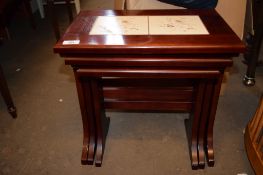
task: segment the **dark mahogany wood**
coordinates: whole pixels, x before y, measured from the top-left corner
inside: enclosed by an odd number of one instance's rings
[[[109,121],[105,115],[105,110],[160,111],[178,111],[189,112],[191,117],[186,123],[189,145],[191,164],[193,169],[205,168],[205,155],[207,155],[208,165],[213,167],[214,161],[213,138],[213,127],[222,79],[225,68],[233,64],[231,57],[236,56],[245,50],[244,45],[215,10],[164,10],[124,11],[102,10],[100,11],[82,11],[77,17],[54,47],[54,51],[65,58],[65,64],[73,66],[75,73],[78,92],[82,113],[84,132],[84,142],[83,159],[87,160],[87,146],[92,145],[92,151],[94,147],[90,140],[95,138],[95,150],[89,155],[94,156],[95,165],[101,166]],[[97,16],[119,16],[140,15],[199,15],[204,24],[209,32],[209,35],[93,35],[88,35]],[[79,40],[80,44],[63,45],[64,40]]]
[[[194,54],[198,53],[233,54],[244,51],[244,47],[239,38],[235,35],[231,29],[219,15],[213,10],[160,10],[130,11],[118,11],[106,10],[104,11],[82,11],[68,29],[63,38],[59,41],[54,49],[58,53],[72,53],[79,54],[83,53],[106,54],[139,54],[159,54],[163,52],[167,54],[181,53]],[[136,36],[132,35],[125,35],[121,36],[121,43],[116,44],[116,40],[120,39],[120,35],[109,37],[102,35],[89,35],[89,31],[91,30],[93,23],[96,19],[96,16],[114,16],[117,15],[123,16],[126,15],[199,15],[205,24],[211,35],[195,35],[194,37],[190,35],[174,35],[170,36],[166,35],[140,35]],[[72,45],[62,45],[63,40],[75,40],[80,39],[80,44],[72,47]],[[115,44],[109,44],[114,42]]]
[[[196,86],[196,92],[194,100],[194,106],[193,111],[190,116],[191,124],[191,137],[188,138],[192,138],[190,140],[190,148],[192,163],[192,168],[194,169],[198,169],[199,165],[199,157],[198,138],[198,134],[199,122],[201,114],[202,108],[202,103],[205,91],[205,84],[203,80],[201,80]]]
[[[75,73],[75,77],[77,90],[79,98],[79,102],[81,111],[83,128],[83,140],[82,155],[81,160],[82,164],[93,164],[94,160],[95,150],[95,136],[96,138],[94,126],[95,124],[94,120],[93,103],[91,95],[91,89],[90,84],[89,82],[85,82]]]
[[[199,158],[199,168],[204,168],[205,166],[205,152],[206,154],[205,146],[206,148],[205,142],[206,136],[205,134],[206,130],[206,126],[208,118],[210,108],[211,104],[210,105],[211,100],[211,96],[213,92],[213,86],[214,82],[212,81],[206,81],[205,84],[205,93],[203,98],[201,116],[200,115],[199,129],[198,134],[199,134],[198,138]]]
[[[95,160],[95,165],[97,166],[101,166],[102,162],[105,144],[106,136],[108,131],[109,123],[109,118],[106,118],[104,108],[105,110],[103,103],[104,103],[103,96],[103,91],[102,86],[101,79],[92,79],[90,80],[91,84],[92,96],[94,108],[94,112],[96,123],[96,134],[97,138]]]
[[[210,102],[211,104],[209,114],[208,120],[206,124],[205,146],[204,146],[206,153],[207,158],[208,166],[214,166],[214,158],[213,139],[213,129],[214,123],[217,107],[220,91],[223,78],[223,74],[221,74],[219,78],[216,81],[213,86],[213,92],[212,97]]]

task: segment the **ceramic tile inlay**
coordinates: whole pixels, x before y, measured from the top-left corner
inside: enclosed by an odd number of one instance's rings
[[[148,35],[148,17],[146,16],[98,16],[89,34],[92,35]]]
[[[199,16],[189,16],[183,15],[185,16],[149,16],[149,34],[152,35],[200,35],[209,34],[209,33],[203,23]]]
[[[183,15],[185,16],[98,16],[93,25],[89,34],[92,35],[206,35],[210,33],[207,30],[199,16],[189,16]]]

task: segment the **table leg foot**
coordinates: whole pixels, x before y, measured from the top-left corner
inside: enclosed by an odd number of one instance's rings
[[[89,144],[88,149],[87,160],[87,164],[89,165],[93,165],[94,161],[95,151],[96,143],[95,138],[95,134],[94,136],[90,136]]]
[[[215,161],[213,160],[208,160],[208,166],[210,167],[214,167]]]
[[[13,105],[12,107],[8,107],[8,111],[13,118],[17,118],[17,114],[16,109]]]
[[[220,91],[221,87],[222,80],[223,78],[223,74],[221,74],[219,78],[213,85],[213,90],[211,104],[209,113],[209,117],[207,118],[205,134],[205,147],[204,145],[207,162],[207,163],[209,167],[214,166],[215,161],[214,157],[213,138],[213,129],[215,118],[219,96]]]
[[[213,141],[213,137],[209,136],[208,135],[207,148],[206,152],[207,154],[207,163],[209,167],[213,167],[215,163],[214,154]]]
[[[97,141],[96,155],[95,162],[95,166],[97,167],[101,167],[103,158],[104,150],[102,144],[103,146],[102,141],[103,140],[99,140],[100,141]]]
[[[243,79],[243,84],[247,86],[254,86],[255,84],[255,78],[250,77],[249,78],[246,74]]]
[[[104,150],[106,139],[106,138],[108,131],[110,121],[109,118],[106,117],[104,106],[104,101],[103,94],[102,83],[101,79],[92,79],[91,82],[91,87],[93,102],[93,109],[95,118],[96,136],[97,141],[96,142],[95,164],[98,167],[100,167],[102,163]]]
[[[88,163],[88,146],[86,145],[85,147],[83,144],[81,159],[81,164],[83,165],[87,165]]]
[[[191,166],[193,170],[197,170],[199,166],[198,165],[198,156],[196,144],[194,144],[192,143],[191,132],[191,128],[189,119],[185,119],[184,121],[187,137],[189,149],[190,158],[191,162]]]
[[[199,135],[200,129],[200,122],[202,115],[202,106],[206,84],[205,85],[205,81],[201,80],[196,86],[196,90],[194,98],[194,100],[196,104],[194,107],[192,112],[191,112],[189,120],[185,120],[186,129],[188,137],[188,141],[190,150],[190,155],[191,159],[192,169],[199,169],[199,167],[203,168],[205,164],[204,159],[204,154],[203,147],[199,147],[199,139],[200,133]]]
[[[102,134],[98,134],[97,143],[96,153],[95,164],[96,167],[101,167],[103,158],[104,151],[105,147],[106,139],[109,127],[110,122],[110,118],[108,118],[104,117],[104,120],[103,125],[101,129],[102,129],[102,132],[98,132]]]
[[[203,145],[203,140],[205,139],[199,136],[198,141],[198,168],[200,169],[204,169],[205,167],[205,153]],[[200,130],[199,132],[201,132]],[[200,136],[200,133],[199,134]]]

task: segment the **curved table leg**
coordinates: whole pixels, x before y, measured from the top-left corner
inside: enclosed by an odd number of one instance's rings
[[[81,160],[82,164],[87,164],[92,165],[94,161],[95,149],[96,145],[95,144],[95,130],[93,126],[95,125],[94,120],[93,107],[91,95],[90,83],[81,80],[81,77],[78,77],[78,76],[75,70],[74,70],[78,95],[81,112],[82,117],[83,129],[83,143]]]
[[[214,166],[214,161],[215,163],[214,157],[213,138],[213,129],[214,123],[219,97],[221,86],[221,85],[223,78],[223,74],[222,72],[220,76],[217,80],[213,86],[213,90],[211,100],[209,116],[206,124],[205,139],[205,154],[206,152],[208,166]]]
[[[99,167],[100,167],[102,163],[105,145],[106,137],[108,132],[109,124],[110,121],[109,118],[106,118],[105,113],[104,106],[103,101],[104,103],[103,95],[103,91],[102,86],[101,79],[92,79],[91,82],[91,86],[93,98],[94,111],[96,126],[96,131],[97,141],[96,146],[95,161],[95,165]]]
[[[91,86],[90,82],[86,82],[85,80],[85,83],[83,83],[85,87],[84,93],[86,101],[86,108],[88,116],[89,139],[88,146],[88,151],[87,164],[92,165],[93,165],[95,153],[96,145],[96,134],[95,123],[95,119],[93,105],[93,100],[92,95]]]
[[[4,76],[4,73],[3,73],[1,65],[0,66],[0,91],[3,97],[8,109],[8,111],[14,119],[15,118],[17,117],[16,108],[14,105],[12,98],[10,94],[10,92],[7,85],[6,80]]]
[[[208,118],[209,114],[210,105],[211,97],[213,90],[213,85],[211,81],[208,82],[206,84],[204,96],[202,107],[202,110],[199,124],[198,139],[199,158],[199,168],[203,169],[205,166],[205,139],[206,122]]]
[[[194,104],[193,114],[191,114],[190,119],[192,121],[188,122],[188,120],[185,121],[186,129],[188,137],[189,143],[190,154],[191,162],[192,169],[198,169],[199,167],[199,158],[198,139],[198,135],[199,123],[202,107],[203,98],[204,94],[205,87],[205,83],[201,80],[198,84],[194,101],[195,105]]]

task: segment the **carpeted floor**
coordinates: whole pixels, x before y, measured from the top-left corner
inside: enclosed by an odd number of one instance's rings
[[[134,174],[153,175],[188,175],[192,174],[233,175],[245,173],[251,175],[253,172],[247,159],[243,141],[243,132],[246,125],[254,113],[263,90],[263,66],[257,69],[257,81],[255,87],[246,87],[241,83],[247,67],[242,62],[242,57],[234,59],[234,65],[230,72],[230,76],[223,96],[220,97],[214,130],[214,141],[216,162],[213,168],[207,167],[203,170],[191,171],[186,136],[183,122],[187,114],[145,113],[109,113],[111,123],[107,140],[102,168],[97,168],[93,166],[83,166],[80,162],[82,139],[82,126],[73,73],[70,67],[64,65],[63,59],[53,53],[52,49],[55,39],[51,29],[49,18],[41,19],[36,12],[37,27],[35,31],[31,29],[25,19],[19,18],[11,25],[10,32],[13,39],[5,42],[0,48],[0,61],[5,73],[11,93],[18,111],[18,119],[12,119],[6,110],[6,106],[0,97],[0,174],[21,175],[37,174],[42,175],[57,175],[61,174],[70,175],[112,175],[121,174],[130,175]],[[86,1],[82,0],[82,9],[106,9],[113,8],[113,1],[105,0],[92,0]],[[60,22],[64,30],[67,25],[67,18],[62,14]],[[57,10],[61,13],[66,11],[61,5]]]

